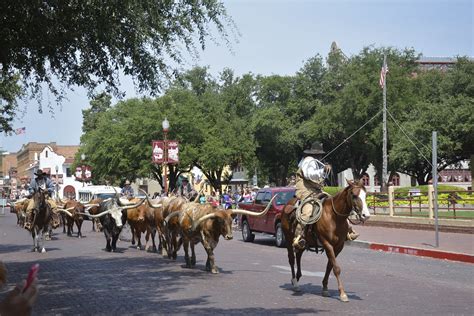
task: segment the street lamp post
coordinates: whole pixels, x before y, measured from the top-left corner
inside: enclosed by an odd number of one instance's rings
[[[164,137],[164,150],[163,163],[163,167],[164,171],[163,172],[164,189],[166,196],[168,193],[167,172],[168,156],[168,152],[167,135],[169,130],[170,124],[166,117],[162,122],[162,125]]]
[[[81,167],[81,171],[82,173],[81,177],[83,184],[83,188],[85,185],[85,167],[84,162],[86,158],[86,156],[83,152],[81,155],[81,163],[82,163]]]
[[[55,187],[56,191],[56,199],[60,198],[59,197],[58,195],[59,185],[58,172],[59,168],[56,164],[55,168],[56,174],[56,183]]]

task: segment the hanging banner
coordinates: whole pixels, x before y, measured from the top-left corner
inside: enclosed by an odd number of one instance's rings
[[[167,153],[167,157],[165,157],[165,145],[164,141],[158,140],[160,141],[152,141],[152,162],[156,164],[161,164],[165,162],[169,164],[179,164],[179,142],[174,140],[170,140],[166,141],[168,149]]]
[[[152,149],[153,147],[152,154],[152,162],[156,164],[160,164],[163,163],[164,159],[164,142],[162,141],[152,141]]]
[[[74,175],[77,181],[87,182],[91,180],[92,176],[91,167],[92,166],[84,165],[84,179],[83,176],[83,172],[82,167],[76,167],[76,170]]]
[[[167,141],[168,149],[168,164],[178,164],[179,162],[179,145],[178,141],[170,140],[171,141]]]

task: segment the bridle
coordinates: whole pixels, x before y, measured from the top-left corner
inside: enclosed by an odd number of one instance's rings
[[[349,191],[350,189],[351,199],[351,211],[347,214],[342,214],[337,211],[334,205],[334,197],[331,197],[332,210],[337,216],[348,218],[348,219],[352,224],[356,225],[361,223],[362,221],[362,207],[358,207],[357,202],[356,204],[354,200],[359,199],[359,196],[354,194],[353,191],[353,187],[358,188],[362,190],[364,188],[363,187],[355,185],[351,185],[351,187],[347,190]],[[357,223],[352,221],[349,217],[354,213],[357,215],[358,221]]]

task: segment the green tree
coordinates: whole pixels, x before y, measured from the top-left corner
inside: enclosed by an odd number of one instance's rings
[[[41,99],[42,86],[46,86],[59,102],[63,98],[65,89],[69,87],[80,86],[85,87],[92,95],[97,88],[104,86],[107,92],[120,97],[120,88],[119,75],[124,74],[132,77],[139,91],[149,91],[157,94],[163,88],[165,81],[174,75],[178,66],[183,63],[185,51],[194,56],[198,54],[198,45],[204,50],[207,37],[212,33],[211,28],[215,29],[225,42],[229,43],[229,36],[226,29],[234,30],[234,26],[221,1],[156,1],[152,0],[134,1],[73,1],[23,1],[5,0],[0,2],[0,81],[12,85],[21,77],[22,86],[32,96]],[[2,125],[7,125],[6,131],[10,130],[8,119]],[[16,103],[6,102],[14,107]]]
[[[8,73],[0,73],[0,132],[8,133],[13,131],[12,122],[16,115],[17,105],[17,99],[22,95],[22,91],[21,87],[19,83],[19,75],[12,75]]]
[[[383,58],[383,53],[386,52],[388,56],[390,71],[388,80],[390,89],[387,99],[391,112],[395,115],[403,111],[406,101],[410,99],[410,95],[405,91],[409,85],[411,73],[415,67],[415,54],[413,50],[378,49],[366,47],[357,55],[347,58],[336,52],[330,54],[327,59],[328,70],[323,80],[324,93],[323,98],[324,102],[322,106],[306,124],[308,125],[307,132],[314,139],[321,140],[326,151],[336,149],[328,155],[327,159],[333,166],[335,173],[351,168],[354,178],[360,178],[366,171],[370,163],[374,164],[377,170],[381,170],[382,142],[382,116],[377,116],[382,108],[382,92],[378,84],[379,74]]]
[[[401,126],[408,135],[411,141],[399,130],[395,130],[396,135],[390,155],[392,162],[396,165],[397,170],[415,177],[419,184],[425,184],[432,178],[431,151],[432,131],[438,131],[438,172],[449,166],[470,158],[474,147],[474,90],[473,77],[474,63],[462,58],[458,62],[453,69],[444,72],[437,70],[421,72],[412,81],[412,87],[418,99],[406,114],[406,118],[401,122]],[[411,142],[414,142],[418,149],[416,149]]]
[[[90,108],[88,109],[82,110],[83,120],[83,128],[82,126],[83,133],[89,132],[97,128],[98,121],[99,115],[105,112],[110,109],[111,105],[111,96],[104,92],[95,96],[90,102]]]

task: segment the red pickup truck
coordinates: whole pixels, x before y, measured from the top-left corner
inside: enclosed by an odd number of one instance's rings
[[[261,212],[267,205],[274,195],[278,197],[274,199],[270,208],[266,215],[261,217],[247,216],[242,216],[240,219],[240,223],[242,230],[242,237],[245,242],[252,242],[255,237],[254,231],[273,235],[276,237],[276,247],[285,247],[285,240],[281,225],[281,213],[284,207],[289,200],[295,196],[295,187],[273,187],[269,188],[263,188],[258,191],[254,201],[249,203],[239,203],[239,208],[255,212]]]

